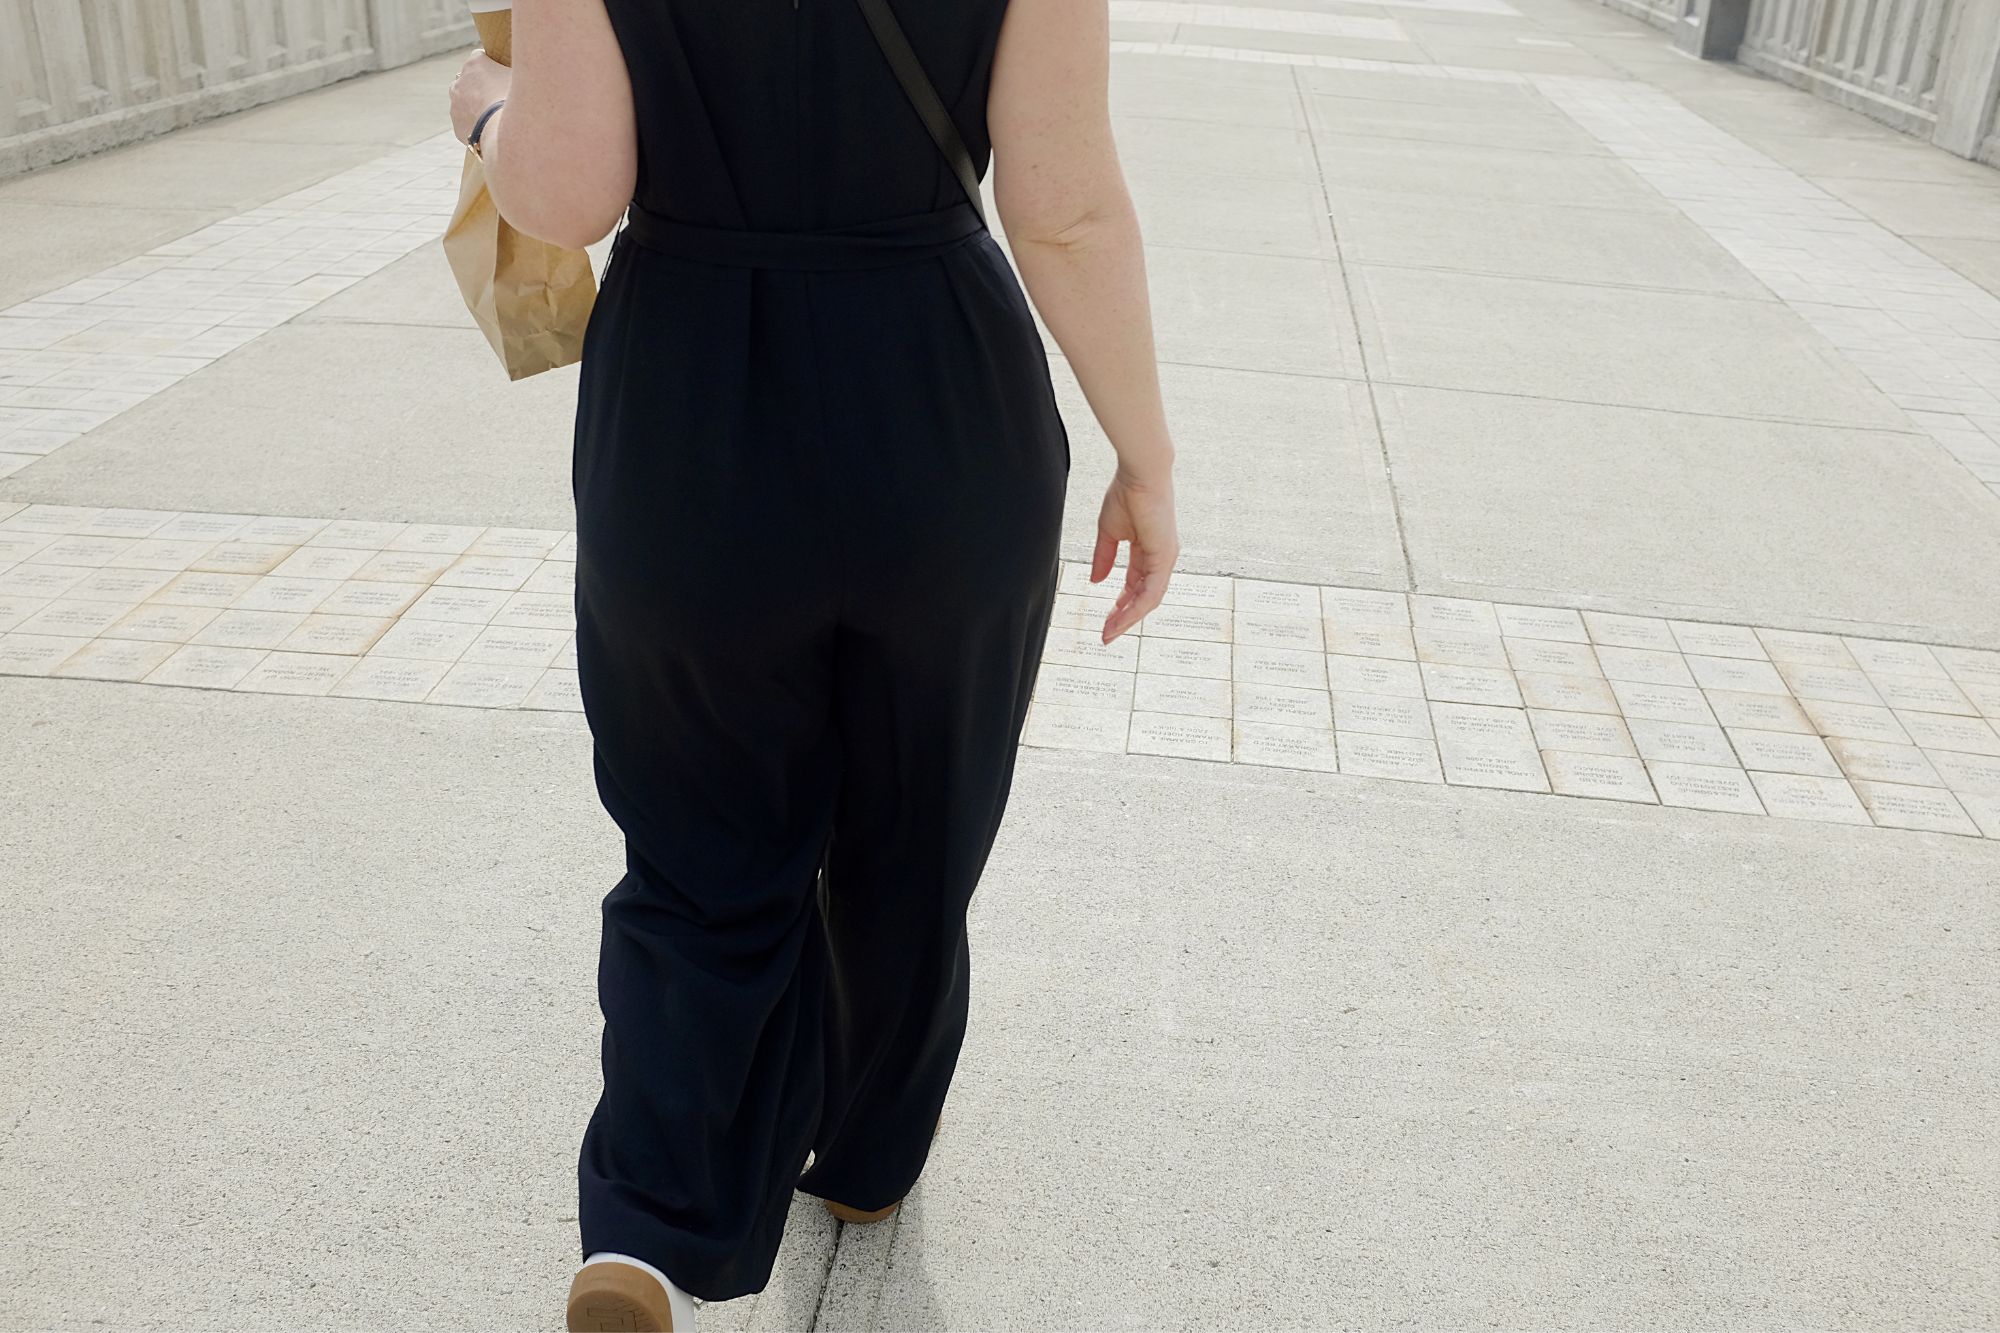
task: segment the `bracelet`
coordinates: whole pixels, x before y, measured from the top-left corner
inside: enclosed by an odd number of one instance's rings
[[[475,121],[466,141],[467,147],[477,156],[483,157],[480,146],[483,132],[490,119],[505,105],[506,99],[502,97],[484,110]]]

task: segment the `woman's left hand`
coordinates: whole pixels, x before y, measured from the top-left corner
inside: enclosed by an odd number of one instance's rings
[[[466,141],[479,115],[495,102],[507,97],[511,81],[511,70],[488,57],[483,50],[476,50],[468,57],[449,87],[452,125],[455,135],[461,143]]]

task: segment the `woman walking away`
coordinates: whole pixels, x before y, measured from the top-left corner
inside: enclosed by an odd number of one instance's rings
[[[586,341],[575,433],[578,662],[601,799],[625,837],[627,872],[602,902],[603,1090],[579,1154],[581,1266],[569,1299],[569,1329],[693,1329],[693,1297],[722,1301],[764,1288],[795,1188],[852,1222],[887,1217],[920,1176],[968,1020],[967,906],[1000,822],[1052,605],[1069,450],[1038,333],[1014,271],[982,220],[977,180],[991,155],[997,207],[1022,278],[1119,456],[1100,517],[1091,577],[1104,580],[1126,544],[1128,571],[1101,635],[1115,639],[1159,603],[1177,554],[1169,441],[1158,390],[1138,228],[1109,134],[1107,0],[805,0],[516,0],[513,72],[475,53],[453,84],[454,125],[481,152],[500,213],[524,233],[576,247],[599,240],[625,212]]]

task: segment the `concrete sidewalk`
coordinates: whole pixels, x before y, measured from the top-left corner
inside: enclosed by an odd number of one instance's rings
[[[1081,632],[1103,608],[1070,572],[1004,834],[974,909],[974,1026],[931,1167],[893,1225],[842,1228],[802,1202],[771,1291],[704,1311],[719,1329],[1988,1327],[2000,1323],[2000,902],[2000,177],[1776,84],[1674,55],[1660,34],[1581,0],[1413,0],[1227,7],[1116,0],[1116,128],[1146,227],[1169,408],[1180,440],[1186,553],[1174,603],[1112,653]],[[593,798],[568,625],[570,371],[506,387],[462,308],[433,240],[456,187],[441,94],[455,57],[372,77],[0,185],[0,858],[0,1319],[0,1327],[553,1328],[574,1250],[574,1144],[596,1092],[595,911],[622,854]],[[1075,458],[1065,554],[1083,557],[1111,455],[1056,354]]]

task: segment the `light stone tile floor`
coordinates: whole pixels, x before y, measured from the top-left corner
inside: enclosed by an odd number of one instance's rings
[[[1248,63],[1278,64],[1366,73],[1384,73],[1410,77],[1521,84],[1532,83],[1532,76],[1516,71],[1481,67],[1428,64],[1319,53],[1219,46],[1205,43],[1114,39],[1111,43],[1112,54],[1150,55]]]
[[[378,158],[0,312],[0,477],[8,476],[436,238],[455,203],[462,152],[448,134]]]
[[[1536,76],[1533,84],[1697,224],[1838,349],[1921,428],[2000,496],[2000,299],[1852,207],[1649,85],[1594,78]]]
[[[1630,81],[1175,43],[1119,41],[1118,52],[1394,73],[1405,76],[1525,84],[1536,88],[1670,199],[1821,333],[1939,444],[2000,496],[2000,299],[1655,88]],[[434,239],[456,196],[460,149],[446,134],[347,171],[0,312],[0,477],[11,474]],[[1304,11],[1119,0],[1120,16],[1158,21],[1256,23],[1287,31],[1345,33],[1353,24],[1394,23]],[[1475,0],[1450,0],[1431,7],[1465,8]]]
[[[1717,127],[1658,88],[1636,81],[1169,42],[1114,41],[1119,52],[1526,85],[1539,91],[1682,211],[1836,348],[1916,425],[2000,498],[2000,299],[1764,153]]]
[[[1111,0],[1111,17],[1126,21],[1200,25],[1396,42],[1409,40],[1404,26],[1391,19],[1330,14],[1309,10],[1213,4],[1176,3],[1171,0]]]
[[[1082,566],[1066,565],[1025,740],[1035,746],[1166,756],[2000,838],[2000,652],[1379,591],[1182,574],[1140,632],[1107,646],[1097,637],[1117,578],[1093,587]],[[573,630],[575,535],[551,530],[0,504],[0,674],[86,678],[252,692],[344,696],[484,708],[580,710]]]

